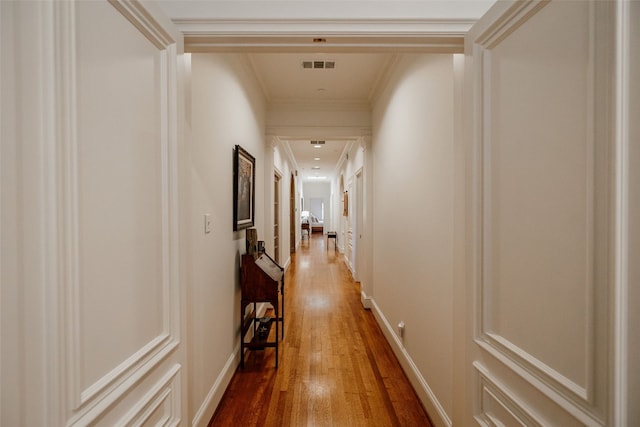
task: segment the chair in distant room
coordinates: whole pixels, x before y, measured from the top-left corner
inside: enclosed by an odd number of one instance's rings
[[[327,250],[328,252],[329,244],[329,240],[332,239],[334,240],[334,251],[337,251],[337,232],[333,231],[328,231],[327,234]]]

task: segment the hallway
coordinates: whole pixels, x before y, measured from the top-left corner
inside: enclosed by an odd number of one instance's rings
[[[285,338],[282,343],[279,368],[274,370],[274,350],[248,352],[245,357],[245,368],[237,370],[209,426],[299,426],[303,425],[316,426],[429,426],[427,415],[380,330],[371,312],[363,309],[360,300],[359,284],[353,281],[340,253],[334,251],[332,243],[326,248],[326,237],[316,234],[303,240],[296,254],[292,254],[292,262],[285,279]]]

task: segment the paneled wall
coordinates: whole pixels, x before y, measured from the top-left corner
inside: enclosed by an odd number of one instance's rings
[[[624,397],[612,387],[625,375],[617,342],[622,318],[616,300],[626,285],[621,280],[625,236],[620,233],[621,220],[625,215],[620,192],[626,178],[617,157],[624,145],[616,136],[615,106],[615,4],[611,2],[560,2],[498,5],[474,29],[467,42],[468,83],[473,84],[470,146],[467,170],[471,171],[468,226],[470,293],[475,296],[470,305],[472,382],[475,420],[481,423],[540,425],[624,425],[610,399],[623,403]]]
[[[181,40],[168,21],[135,3],[115,2],[19,2],[2,4],[3,54],[8,53],[13,65],[9,80],[2,79],[3,89],[11,85],[10,95],[2,98],[3,126],[10,125],[10,134],[3,133],[2,155],[3,159],[2,224],[2,425],[107,425],[158,422],[174,424],[184,419],[182,384],[184,374],[180,327],[182,310],[178,276],[177,134],[178,130],[177,65]],[[5,112],[12,110],[12,124],[5,122]]]

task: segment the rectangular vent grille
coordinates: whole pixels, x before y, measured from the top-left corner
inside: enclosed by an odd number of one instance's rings
[[[309,142],[311,143],[309,144],[314,145],[324,145],[325,143],[325,141],[324,140],[320,140],[316,141],[317,140],[313,140]]]
[[[303,61],[302,64],[303,69],[335,69],[335,61]]]

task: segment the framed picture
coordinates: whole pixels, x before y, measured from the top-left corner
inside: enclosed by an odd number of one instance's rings
[[[343,216],[348,216],[348,193],[346,190],[343,194]]]
[[[234,173],[233,188],[233,214],[234,219],[233,230],[236,231],[254,226],[255,206],[255,158],[240,146],[236,144],[234,154],[234,165],[233,169]]]

